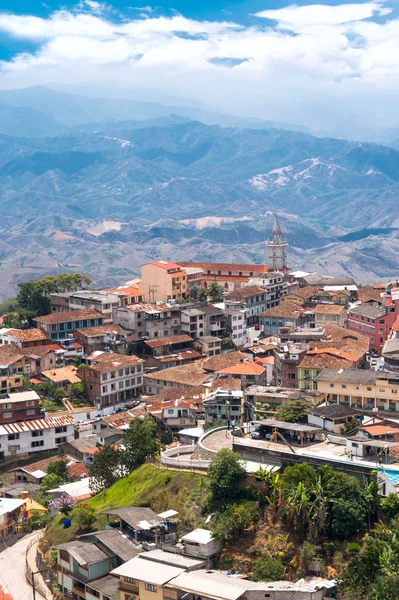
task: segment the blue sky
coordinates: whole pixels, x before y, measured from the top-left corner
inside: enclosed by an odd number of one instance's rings
[[[324,122],[361,119],[375,128],[389,123],[399,125],[399,33],[398,0],[371,0],[360,2],[331,0],[318,5],[308,1],[258,0],[171,0],[157,3],[122,0],[103,2],[92,0],[59,3],[54,1],[0,0],[0,89],[41,85],[64,86],[87,93],[139,98],[166,103],[201,104],[226,112],[283,120],[322,127]]]

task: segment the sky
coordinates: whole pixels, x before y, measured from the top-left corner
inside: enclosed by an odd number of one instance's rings
[[[59,3],[55,0],[0,0],[0,90],[40,85],[104,96],[128,97],[164,103],[205,106],[224,112],[296,123],[321,130],[335,123],[358,121],[374,130],[399,125],[399,0],[346,3],[337,1],[314,5],[302,0],[294,4],[280,0],[172,0],[135,4],[128,0],[103,3],[95,0]]]

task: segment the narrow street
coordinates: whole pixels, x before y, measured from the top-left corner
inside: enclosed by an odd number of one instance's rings
[[[25,563],[26,551],[31,540],[37,538],[37,532],[26,536],[13,545],[9,547],[3,542],[0,542],[0,584],[4,593],[12,596],[13,600],[33,600],[33,592],[32,588],[27,582],[25,576]],[[36,591],[36,600],[44,600],[40,594]]]

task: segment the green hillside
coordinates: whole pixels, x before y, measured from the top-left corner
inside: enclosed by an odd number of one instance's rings
[[[125,477],[121,479],[112,486],[83,503],[94,510],[97,518],[96,527],[100,529],[104,527],[105,519],[101,514],[106,510],[134,506],[148,506],[158,513],[171,508],[179,512],[179,523],[182,528],[195,527],[200,517],[200,511],[199,504],[208,492],[207,478],[198,474],[163,470],[146,464]],[[64,515],[57,515],[46,530],[46,534],[41,541],[41,547],[45,552],[54,545],[67,542],[74,538],[78,533],[79,528],[72,515],[72,527],[64,529],[61,522]]]

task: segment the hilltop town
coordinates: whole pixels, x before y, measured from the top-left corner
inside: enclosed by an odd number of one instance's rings
[[[16,300],[10,299],[0,327],[0,536],[6,543],[29,531],[44,530],[44,537],[28,551],[35,554],[29,571],[43,597],[65,600],[151,600],[261,600],[318,600],[333,597],[365,599],[373,586],[385,584],[395,571],[384,561],[388,551],[396,551],[395,517],[399,512],[399,282],[362,286],[352,278],[326,277],[315,272],[293,271],[287,263],[287,244],[277,217],[267,247],[267,264],[235,264],[157,260],[141,266],[141,277],[109,289],[91,289],[90,279],[82,275],[60,275],[22,284]],[[385,543],[371,568],[366,568],[371,545]]]

